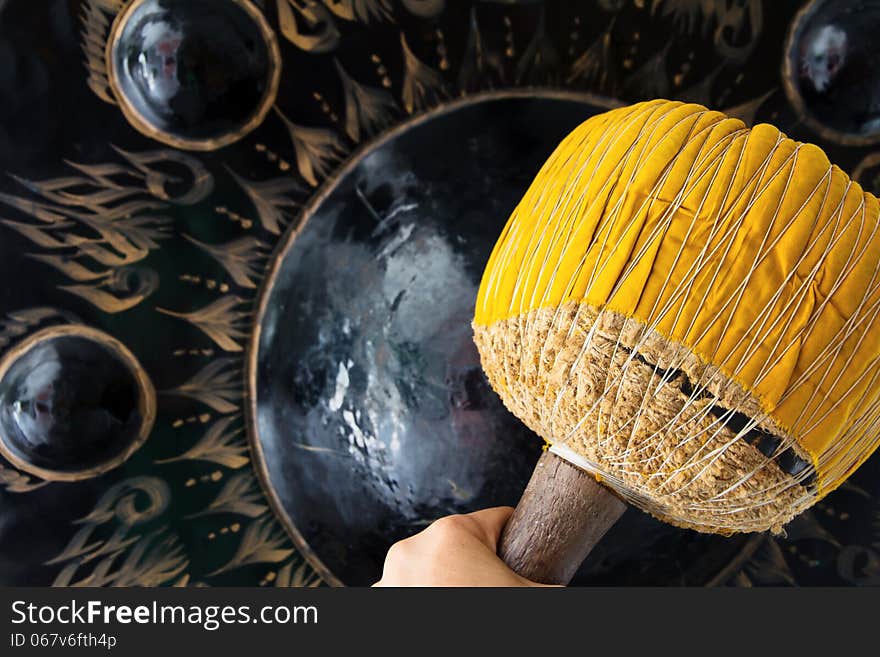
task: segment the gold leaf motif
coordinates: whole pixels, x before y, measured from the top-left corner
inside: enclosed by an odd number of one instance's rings
[[[63,562],[99,551],[104,544],[103,540],[88,542],[93,537],[94,531],[96,525],[91,524],[78,530],[70,540],[63,550],[56,556],[46,561],[44,565],[52,565]]]
[[[293,178],[283,177],[256,182],[246,180],[227,167],[229,173],[244,191],[256,209],[262,226],[272,234],[279,235],[281,231],[289,222],[289,216],[285,209],[299,207],[299,203],[290,198],[289,194],[302,193],[303,189]]]
[[[653,97],[663,98],[668,96],[670,91],[670,84],[666,69],[666,60],[673,41],[669,42],[643,64],[631,75],[625,81],[623,87],[624,96]]]
[[[608,91],[614,86],[614,57],[611,47],[612,32],[615,21],[612,19],[608,26],[573,63],[566,81],[570,85],[579,81],[600,91]]]
[[[0,202],[4,203],[24,213],[28,214],[38,221],[45,224],[52,225],[63,223],[69,219],[68,215],[62,209],[19,196],[4,193],[0,193]]]
[[[332,13],[343,20],[358,21],[369,24],[374,20],[380,21],[393,19],[390,0],[324,0],[324,3]]]
[[[146,189],[155,198],[181,205],[192,205],[201,201],[208,197],[214,188],[214,177],[201,162],[193,156],[176,150],[162,149],[135,153],[112,146],[115,151],[123,157],[143,175]],[[172,164],[180,167],[189,175],[186,183],[177,175],[149,166],[155,164],[167,167]],[[169,192],[169,185],[183,185],[185,191],[176,197]]]
[[[515,77],[517,84],[543,85],[553,85],[558,83],[559,57],[552,40],[546,33],[544,8],[542,7],[535,33],[524,50],[522,55],[516,66]]]
[[[705,34],[714,22],[725,10],[725,0],[652,0],[651,13],[655,15],[660,8],[663,17],[671,17],[678,30],[685,34],[692,35],[699,29]]]
[[[144,476],[136,476],[111,486],[101,497],[92,512],[76,521],[75,524],[100,524],[115,518],[125,525],[130,527],[147,522],[156,518],[166,509],[170,501],[170,490],[166,482],[156,477]]]
[[[448,96],[443,79],[438,73],[420,61],[412,52],[406,40],[405,34],[401,31],[400,40],[404,58],[404,76],[402,90],[402,100],[404,107],[409,114],[428,109]]]
[[[84,239],[69,233],[62,233],[56,236],[53,231],[71,228],[74,224],[68,222],[55,224],[49,228],[44,228],[30,224],[1,219],[1,223],[14,230],[38,246],[49,249],[60,249],[69,248],[83,243]]]
[[[36,181],[12,175],[14,180],[44,200],[40,201],[11,194],[0,193],[0,201],[37,221],[32,223],[2,219],[0,223],[14,230],[37,246],[48,251],[64,250],[66,254],[32,253],[30,257],[58,270],[73,283],[58,288],[82,298],[106,313],[119,313],[135,307],[157,289],[159,280],[157,273],[148,267],[132,266],[146,258],[169,235],[172,219],[152,212],[167,207],[166,202],[187,204],[201,200],[213,187],[213,177],[199,162],[190,156],[165,150],[136,153],[115,149],[127,162],[89,165],[66,161],[67,165],[81,174]],[[172,197],[167,190],[172,183],[185,190],[180,196]],[[169,172],[169,165],[183,169],[173,174]],[[186,184],[178,174],[183,172],[189,175]],[[161,164],[163,170],[151,167]],[[104,267],[95,269],[94,262]]]
[[[470,12],[468,23],[469,27],[467,41],[459,70],[458,85],[462,93],[480,91],[493,88],[504,83],[505,77],[503,60],[499,54],[485,49],[477,18],[476,6],[472,6]]]
[[[158,540],[163,529],[139,540],[128,552],[118,552],[101,559],[89,574],[75,581],[75,575],[83,563],[74,560],[62,570],[52,584],[56,587],[100,587],[104,586],[127,587],[149,587],[160,586],[181,575],[189,564],[183,547],[172,534]]]
[[[114,581],[120,576],[119,571],[111,572],[118,556],[143,539],[140,534],[128,534],[132,528],[154,520],[164,512],[170,502],[170,489],[164,481],[155,477],[137,476],[120,482],[110,487],[100,498],[91,512],[73,523],[81,526],[57,556],[45,562],[46,566],[69,561],[56,579],[55,585],[72,585],[75,575],[82,566],[100,558],[92,573],[79,581],[79,585],[103,585]],[[126,560],[129,569],[134,567],[128,556]],[[110,538],[102,538],[110,531]]]
[[[26,493],[40,488],[46,485],[48,482],[40,480],[34,480],[16,470],[0,465],[0,486],[4,487],[9,493]]]
[[[329,52],[336,48],[340,39],[340,34],[337,28],[332,15],[327,7],[314,0],[277,0],[277,12],[279,25],[282,35],[296,46],[304,51],[314,53],[324,53]]]
[[[279,569],[274,585],[277,588],[313,588],[321,586],[322,580],[306,561],[302,561],[294,570],[294,562],[289,562]]]
[[[84,299],[100,310],[109,314],[113,314],[126,311],[140,304],[147,295],[137,295],[125,299],[121,299],[113,295],[102,290],[98,286],[82,285],[66,285],[59,288]]]
[[[48,307],[35,307],[8,313],[7,319],[0,320],[0,348],[4,347],[14,340],[24,335],[31,329],[48,320],[80,323],[80,319],[71,313]]]
[[[740,2],[728,3],[718,0],[717,5],[719,14],[718,21],[714,34],[714,41],[717,52],[722,56],[729,59],[743,61],[750,55],[763,30],[763,13],[762,0],[745,0]]]
[[[202,309],[188,313],[182,313],[160,308],[156,308],[158,312],[187,321],[201,330],[222,349],[229,352],[239,352],[243,349],[236,339],[246,337],[247,333],[243,326],[243,319],[247,317],[249,313],[237,310],[245,301],[233,295],[225,295]]]
[[[168,238],[172,221],[169,217],[143,214],[138,216],[127,216],[115,219],[110,223],[98,222],[98,230],[105,239],[118,250],[124,253],[146,253],[159,247],[158,241]],[[81,246],[80,251],[87,253],[87,246]],[[114,238],[118,239],[119,243],[117,248]],[[127,248],[129,244],[133,246],[132,250]]]
[[[119,526],[106,541],[100,540],[89,542],[94,536],[97,525],[91,524],[78,530],[70,540],[64,550],[54,558],[47,561],[44,565],[52,565],[78,558],[78,564],[83,564],[102,556],[115,554],[135,542],[140,538],[139,534],[128,537],[128,526]]]
[[[159,281],[158,275],[154,270],[144,267],[123,267],[112,270],[111,274],[99,283],[90,285],[84,284],[58,286],[63,290],[85,299],[99,309],[109,314],[119,313],[130,309],[136,306],[158,289]]]
[[[287,536],[270,515],[265,515],[250,524],[244,534],[237,550],[231,560],[210,574],[211,576],[226,572],[232,569],[255,563],[278,563],[290,557],[295,551],[290,545]]]
[[[54,203],[65,206],[80,206],[97,212],[106,206],[144,192],[142,188],[118,183],[108,176],[116,174],[123,175],[130,173],[127,168],[117,164],[111,164],[92,168],[96,175],[87,177],[79,176],[60,177],[43,181],[34,181],[15,175],[9,176],[14,180],[31,191]],[[91,191],[76,193],[68,190],[84,188]],[[68,162],[69,166],[87,169],[79,165]],[[152,207],[161,207],[155,203]]]
[[[751,580],[745,572],[739,571],[735,576],[732,583],[736,586],[742,588],[752,588],[753,584]]]
[[[701,104],[705,106],[709,106],[713,105],[713,89],[717,78],[724,68],[724,64],[719,64],[700,81],[693,84],[679,93],[675,98],[684,102]]]
[[[276,106],[275,111],[285,124],[293,145],[296,157],[297,166],[301,176],[313,187],[317,186],[320,179],[324,178],[342,158],[346,151],[344,145],[336,133],[326,129],[300,126],[290,121]]]
[[[341,65],[338,60],[334,59],[334,63],[342,81],[345,103],[345,127],[347,135],[355,142],[360,141],[362,137],[368,137],[383,129],[391,123],[396,105],[392,96],[385,90],[359,84],[350,77]]]
[[[206,508],[189,516],[191,518],[220,513],[229,513],[242,515],[252,518],[256,518],[268,511],[268,507],[263,503],[264,499],[255,479],[251,472],[244,471],[229,478],[216,497]]]
[[[156,461],[157,464],[162,464],[187,460],[197,460],[215,463],[234,469],[240,468],[250,463],[247,455],[248,447],[239,440],[242,429],[238,428],[230,430],[230,425],[237,419],[238,415],[221,418],[215,421],[200,440],[192,447],[181,455]]]
[[[76,282],[85,282],[92,281],[104,278],[110,275],[113,271],[108,269],[100,271],[94,271],[86,267],[75,260],[75,256],[63,255],[35,254],[24,254],[30,258],[36,260],[52,267],[60,271],[70,279]]]
[[[739,118],[748,126],[753,126],[757,112],[763,104],[767,100],[775,93],[776,89],[771,90],[751,100],[735,106],[722,110],[723,113],[732,118]]]
[[[268,255],[266,246],[253,237],[245,237],[220,245],[209,245],[199,241],[185,233],[183,237],[212,257],[220,264],[238,286],[249,289],[256,289],[255,279],[259,279],[260,271],[255,263],[266,260]]]
[[[138,247],[130,243],[126,243],[124,247],[118,250],[94,243],[83,243],[78,246],[77,255],[87,257],[103,265],[111,267],[125,267],[141,261],[148,256],[149,250]]]
[[[111,20],[123,5],[123,0],[84,0],[80,17],[83,28],[81,34],[81,46],[85,60],[85,67],[88,72],[88,86],[102,100],[110,104],[116,104],[109,82],[104,56],[106,48],[109,29]]]
[[[237,359],[229,358],[219,358],[213,360],[185,383],[175,388],[165,391],[165,393],[194,399],[208,406],[219,413],[226,414],[232,413],[238,410],[243,396],[243,389],[241,381],[241,371]]]

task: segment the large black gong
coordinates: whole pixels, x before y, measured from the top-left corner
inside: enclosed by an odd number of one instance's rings
[[[329,582],[362,585],[378,580],[386,551],[393,541],[419,531],[437,517],[502,504],[515,505],[539,454],[542,442],[504,408],[482,373],[470,326],[479,280],[489,254],[508,217],[546,157],[573,127],[610,104],[583,96],[548,93],[544,95],[490,94],[460,102],[405,124],[355,158],[307,211],[277,252],[259,302],[249,370],[253,439],[258,469],[283,521],[317,568]],[[619,567],[637,544],[645,561],[644,542],[674,536],[692,543],[696,535],[664,528],[635,510],[585,570],[582,581],[603,568],[603,553]]]

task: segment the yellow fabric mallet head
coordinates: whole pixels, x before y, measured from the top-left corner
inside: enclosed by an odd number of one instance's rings
[[[620,108],[590,118],[567,137],[546,162],[508,222],[487,264],[476,303],[474,335],[488,380],[510,410],[550,444],[502,540],[501,555],[523,575],[545,581],[567,582],[584,556],[624,508],[618,497],[673,525],[720,533],[775,530],[838,486],[874,451],[880,441],[880,206],[815,146],[793,141],[768,124],[747,128],[741,121],[694,104],[658,100]]]

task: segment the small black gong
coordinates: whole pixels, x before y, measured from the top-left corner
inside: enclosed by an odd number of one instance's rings
[[[86,326],[72,324],[51,327],[32,334],[5,352],[0,363],[0,454],[20,469],[47,480],[68,481],[93,477],[122,463],[144,442],[152,427],[155,416],[155,395],[152,384],[138,361],[122,344],[108,335]]]
[[[262,13],[248,0],[133,0],[117,15],[107,46],[106,60],[109,79],[120,106],[129,122],[144,134],[174,147],[195,150],[214,150],[237,140],[259,125],[274,102],[280,80],[281,62],[277,39]]]
[[[801,10],[790,26],[783,66],[783,82],[789,99],[810,126],[823,137],[845,144],[864,145],[880,141],[880,48],[877,43],[877,34],[880,29],[880,0],[858,0],[850,3],[837,0],[811,0]]]

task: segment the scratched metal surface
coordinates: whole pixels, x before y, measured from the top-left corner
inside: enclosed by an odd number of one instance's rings
[[[125,8],[119,0],[0,0],[0,169],[9,174],[0,180],[0,359],[46,327],[88,325],[119,341],[133,354],[156,390],[156,417],[148,438],[124,463],[67,482],[0,460],[0,583],[46,585],[304,585],[369,582],[388,541],[416,530],[438,514],[515,500],[539,447],[484,388],[464,326],[483,258],[511,205],[555,140],[581,119],[612,104],[662,96],[698,101],[754,122],[771,121],[795,138],[816,142],[868,189],[878,189],[877,65],[872,31],[878,22],[877,2],[723,0],[473,1],[414,0],[250,1],[242,34],[261,34],[268,45],[244,43],[270,58],[276,40],[281,64],[279,84],[256,80],[272,108],[247,127],[243,115],[216,116],[207,100],[193,116],[212,119],[204,150],[181,150],[178,133],[192,125],[173,121],[150,136],[127,118],[103,56],[115,19]],[[578,584],[769,585],[871,584],[880,582],[880,462],[875,456],[843,488],[790,525],[784,538],[757,534],[728,540],[675,530],[630,510],[581,571]],[[170,43],[196,44],[210,32],[193,9]],[[163,86],[156,101],[182,98]],[[232,76],[247,81],[259,67]],[[235,138],[222,147],[223,130]]]

